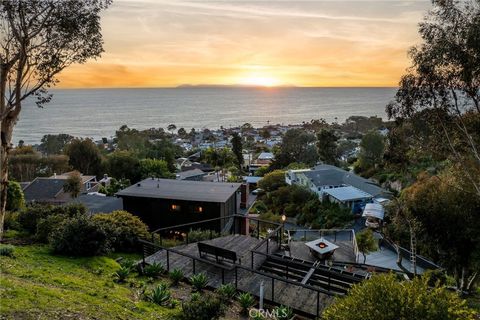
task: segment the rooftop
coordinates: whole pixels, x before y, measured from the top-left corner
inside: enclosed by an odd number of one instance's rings
[[[63,190],[63,186],[65,182],[65,179],[43,178],[36,178],[28,185],[24,189],[25,200],[28,202],[35,201],[43,201],[54,200],[57,195]]]
[[[206,182],[200,181],[161,179],[154,179],[148,178],[117,193],[118,196],[122,197],[126,196],[151,198],[168,199],[191,201],[198,201],[224,203],[238,190],[241,184],[237,183]]]
[[[273,160],[274,158],[274,154],[269,152],[262,152],[258,157],[259,160]]]
[[[304,172],[304,175],[311,179],[311,180],[317,187],[329,185],[349,185],[361,190],[375,197],[379,196],[388,197],[390,193],[381,187],[373,181],[364,178],[332,165],[327,165],[323,164],[315,167],[310,171]]]
[[[254,184],[258,183],[262,178],[263,180],[263,177],[251,176],[244,176],[243,179],[246,183]]]
[[[189,178],[199,176],[203,176],[207,174],[203,171],[197,168],[194,169],[188,170],[177,173],[176,175],[178,180],[184,180]]]
[[[109,213],[113,211],[119,210],[123,210],[123,206],[122,199],[115,197],[103,196],[86,194],[82,194],[72,201],[76,203],[81,203],[85,205],[90,213]]]
[[[370,194],[351,186],[345,186],[347,187],[342,187],[327,189],[324,190],[325,193],[328,194],[338,200],[343,202],[344,201],[349,201],[363,199],[367,198],[371,198]]]
[[[61,174],[54,175],[50,177],[48,178],[50,179],[61,179],[65,180],[69,178],[74,171],[70,171],[72,172],[68,172]],[[85,183],[89,181],[97,179],[96,178],[96,176],[92,175],[85,175],[81,174],[82,183]]]

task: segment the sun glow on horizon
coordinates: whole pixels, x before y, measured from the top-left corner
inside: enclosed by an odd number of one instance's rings
[[[240,76],[236,79],[235,83],[241,85],[253,86],[266,87],[273,87],[277,86],[282,85],[282,82],[276,77],[270,73],[261,70],[255,71]]]
[[[175,87],[183,84],[256,86],[265,88],[287,86],[312,87],[356,87],[395,86],[409,64],[407,50],[418,42],[417,25],[430,5],[430,1],[376,1],[369,3],[358,1],[349,2],[335,1],[263,1],[246,2],[236,1],[215,1],[119,0],[103,13],[101,21],[105,52],[101,58],[82,65],[73,65],[59,75],[59,87],[65,88],[126,87]]]

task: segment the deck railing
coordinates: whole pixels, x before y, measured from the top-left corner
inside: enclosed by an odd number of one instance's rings
[[[169,233],[181,239],[186,244],[191,243],[189,236],[190,232],[198,229],[211,232],[210,233],[209,239],[212,239],[212,234],[217,231],[212,230],[212,223],[219,222],[225,226],[229,226],[231,227],[220,230],[221,235],[239,234],[240,233],[254,237],[258,239],[261,237],[262,229],[271,227],[276,229],[281,225],[277,223],[252,217],[237,214],[223,217],[215,218],[167,227],[157,229],[151,232],[150,238],[151,242],[158,242],[162,245],[163,240]],[[247,222],[251,226],[245,232],[241,232],[242,224]]]
[[[211,267],[209,273],[213,272],[216,277],[221,277],[221,283],[233,283],[237,290],[251,293],[258,297],[257,287],[258,281],[250,288],[240,281],[249,275],[254,275],[266,283],[265,289],[269,294],[264,295],[267,303],[288,305],[299,314],[318,317],[322,308],[321,302],[325,295],[332,296],[340,294],[323,288],[306,284],[273,274],[266,273],[256,268],[271,254],[275,253],[282,243],[284,225],[256,218],[240,215],[233,215],[224,217],[206,220],[158,229],[153,232],[150,240],[139,240],[144,248],[142,261],[145,265],[147,256],[160,252],[164,253],[163,259],[167,272],[171,269],[171,260],[174,255],[182,256],[191,261],[191,266],[183,266],[187,271],[195,274],[202,263]],[[180,230],[184,245],[192,242],[189,236],[190,230],[202,229],[202,225],[211,227],[211,222],[233,219],[229,229],[223,230],[222,235],[233,234],[245,234],[262,240],[252,249],[239,259],[238,263],[230,265],[221,264],[163,245],[162,240],[167,233]],[[308,308],[302,305],[295,307],[294,303],[290,304],[288,299],[279,295],[281,284],[285,289],[285,285],[298,287],[300,291],[304,290],[316,295],[316,308]],[[358,251],[353,230],[296,230],[295,232],[303,235],[306,241],[310,235],[321,236],[330,236],[335,240],[341,236],[351,241],[356,255]],[[246,259],[247,254],[251,255],[251,262],[247,264],[242,264]],[[248,220],[249,228],[245,226]],[[265,228],[267,233],[263,234]],[[213,231],[209,237],[212,238]]]
[[[290,306],[297,313],[301,315],[318,317],[320,315],[321,303],[321,296],[326,295],[332,296],[338,294],[321,288],[315,287],[258,270],[245,265],[239,264],[225,265],[177,250],[178,249],[164,247],[156,243],[145,240],[139,239],[139,241],[144,247],[144,253],[142,261],[145,266],[146,260],[145,252],[154,252],[165,251],[165,268],[168,273],[171,268],[170,261],[173,255],[179,255],[188,258],[191,262],[191,271],[193,275],[197,273],[198,264],[206,264],[214,268],[221,277],[221,284],[232,283],[238,291],[246,292],[250,293],[258,298],[259,294],[257,291],[249,289],[246,285],[241,284],[239,280],[243,279],[249,274],[254,274],[261,278],[266,280],[265,292],[267,292],[264,298],[265,302],[276,305],[289,305],[287,301],[283,301],[278,294],[279,290],[274,289],[281,284],[298,287],[302,290],[309,291],[316,295],[316,302],[315,311],[302,309],[294,306]],[[148,250],[145,250],[146,247],[152,247]],[[260,251],[256,254],[263,254]],[[269,243],[263,241],[261,243]],[[185,269],[188,266],[184,265]]]

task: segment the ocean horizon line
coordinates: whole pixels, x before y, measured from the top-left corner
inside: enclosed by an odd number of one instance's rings
[[[271,86],[237,85],[195,85],[186,84],[182,85],[174,86],[144,87],[54,87],[49,90],[110,90],[149,89],[219,89],[259,89],[263,90],[286,89],[394,89],[399,87],[397,86],[292,86]]]

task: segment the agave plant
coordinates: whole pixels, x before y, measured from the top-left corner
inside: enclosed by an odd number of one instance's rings
[[[251,294],[249,293],[242,293],[238,295],[238,301],[242,309],[242,311],[245,315],[248,311],[250,307],[251,308],[255,303],[255,300]]]
[[[120,283],[125,282],[126,279],[130,273],[131,268],[122,266],[114,273],[115,280]]]
[[[171,278],[172,285],[178,285],[178,284],[184,277],[184,275],[181,269],[175,268],[169,274],[170,280]]]
[[[236,291],[235,286],[234,286],[231,284],[222,284],[216,291],[217,293],[223,301],[228,301],[234,298]]]
[[[161,306],[165,306],[169,305],[171,298],[171,293],[166,284],[160,284],[155,288],[147,295],[147,299],[152,302]]]
[[[282,305],[277,307],[273,310],[275,310],[274,315],[275,313],[275,319],[282,320],[287,320],[292,319],[293,315],[293,310],[290,308]]]
[[[197,274],[190,277],[190,282],[196,291],[201,291],[207,286],[208,282],[208,278],[205,274],[201,273]]]
[[[144,275],[145,275],[149,277],[157,277],[163,273],[164,273],[165,269],[162,264],[158,263],[153,263],[145,266],[143,271]]]
[[[135,269],[136,263],[134,260],[126,259],[125,259],[121,261],[120,264],[123,267],[131,269],[129,270],[131,271]]]

